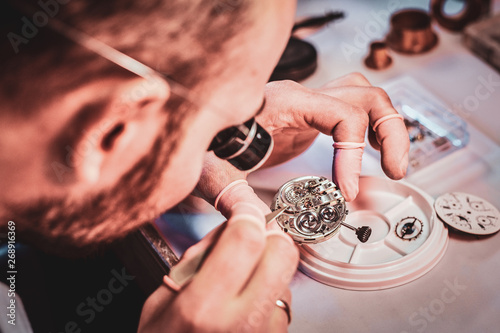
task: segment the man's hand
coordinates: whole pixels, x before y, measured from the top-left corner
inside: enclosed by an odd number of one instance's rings
[[[196,188],[192,194],[202,198],[214,206],[217,195],[234,181],[246,179],[247,173],[236,168],[226,161],[220,159],[211,152],[206,154],[202,173]],[[238,184],[224,193],[216,208],[221,212],[224,217],[230,218],[233,205],[239,202],[245,202],[250,203],[259,208],[264,215],[271,212],[269,207],[256,195],[251,187],[246,184]]]
[[[181,261],[194,257],[201,251],[206,251],[208,246],[213,246],[200,269],[190,282],[180,288],[178,292],[164,285],[160,286],[147,300],[142,311],[139,332],[285,332],[288,325],[288,318],[286,312],[275,305],[276,300],[281,299],[291,305],[291,296],[288,285],[295,271],[298,260],[298,252],[291,239],[284,234],[266,231],[265,226],[264,215],[259,208],[247,203],[239,203],[232,206],[228,222],[211,233],[199,243],[186,251]]]
[[[267,167],[286,162],[304,152],[313,142],[320,132],[332,136],[337,146],[334,150],[334,159],[332,169],[333,180],[339,187],[347,201],[352,201],[357,195],[364,141],[367,128],[370,143],[374,148],[381,151],[381,161],[384,172],[392,179],[401,179],[405,175],[408,162],[409,138],[404,122],[397,118],[393,118],[377,123],[381,118],[398,114],[385,91],[370,84],[363,75],[355,73],[337,79],[318,89],[309,89],[291,81],[270,82],[266,87],[266,102],[264,110],[257,118],[258,122],[272,134],[275,143],[273,153],[263,167]],[[246,179],[246,174],[233,167],[228,163],[220,160],[210,153],[206,159],[202,175],[198,184],[196,193],[213,204],[216,196],[227,185],[237,179]],[[226,201],[237,202],[236,196],[243,198],[245,192],[233,191],[224,195]],[[249,200],[261,206],[252,194]],[[372,128],[377,124],[376,133]]]
[[[399,179],[405,176],[408,160],[409,141],[407,131],[404,124],[400,119],[394,118],[381,123],[377,128],[376,134],[372,129],[374,124],[383,117],[397,113],[386,93],[381,89],[373,86],[360,74],[351,74],[333,81],[317,90],[308,89],[292,81],[281,81],[269,83],[266,88],[266,107],[257,118],[258,122],[271,133],[275,142],[275,150],[264,166],[270,166],[284,162],[304,152],[313,142],[319,132],[332,136],[335,142],[344,142],[363,143],[367,128],[369,127],[369,141],[374,148],[381,151],[383,171],[392,179]],[[348,201],[354,200],[358,191],[358,180],[361,169],[362,148],[353,149],[335,149],[333,168],[333,178]]]

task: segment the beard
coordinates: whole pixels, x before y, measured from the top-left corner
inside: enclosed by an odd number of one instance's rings
[[[131,170],[124,174],[114,186],[77,202],[67,198],[58,198],[42,199],[34,203],[7,206],[6,220],[13,220],[16,224],[16,236],[20,241],[34,246],[47,253],[68,257],[78,257],[88,255],[115,241],[124,237],[144,224],[149,223],[168,207],[158,208],[153,199],[161,192],[158,187],[169,162],[169,158],[175,151],[182,133],[181,129],[190,111],[190,106],[181,111],[181,102],[173,98],[166,104],[174,107],[175,112],[171,112],[165,129],[156,140],[150,152],[138,161]],[[178,202],[172,202],[171,207]]]

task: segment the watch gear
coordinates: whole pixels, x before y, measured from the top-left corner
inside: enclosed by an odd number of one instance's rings
[[[422,221],[415,217],[408,217],[401,219],[401,221],[397,223],[395,230],[397,236],[404,240],[415,240],[419,237],[423,230],[423,225]]]

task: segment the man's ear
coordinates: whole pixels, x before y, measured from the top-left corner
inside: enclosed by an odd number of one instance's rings
[[[111,89],[112,92],[99,120],[86,128],[83,135],[77,144],[75,158],[76,177],[78,182],[93,186],[102,187],[114,184],[119,178],[144,156],[148,153],[159,134],[164,129],[167,115],[164,106],[170,95],[170,89],[166,81],[156,78],[148,80],[144,79],[137,79],[118,84],[115,88]]]

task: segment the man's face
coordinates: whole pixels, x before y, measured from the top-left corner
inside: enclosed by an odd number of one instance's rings
[[[4,122],[0,127],[5,134],[0,146],[4,152],[1,157],[2,186],[11,190],[1,194],[1,202],[8,203],[8,209],[1,213],[14,220],[27,236],[43,247],[46,238],[53,250],[70,246],[82,247],[97,241],[108,241],[121,236],[178,203],[192,191],[198,181],[206,151],[213,137],[222,129],[239,124],[253,117],[263,102],[263,89],[286,44],[292,27],[295,8],[295,1],[278,0],[256,2],[249,11],[251,24],[229,42],[217,62],[224,63],[226,67],[220,76],[211,78],[201,83],[191,93],[196,110],[186,120],[164,112],[164,103],[174,104],[179,99],[174,88],[159,82],[148,82],[140,78],[103,80],[85,85],[53,103],[30,123]],[[84,108],[88,108],[88,115],[103,109],[104,116],[96,120],[74,118]],[[86,134],[77,142],[70,141],[75,131]],[[122,103],[128,98],[130,103],[124,109]],[[181,133],[173,137],[172,132]]]

